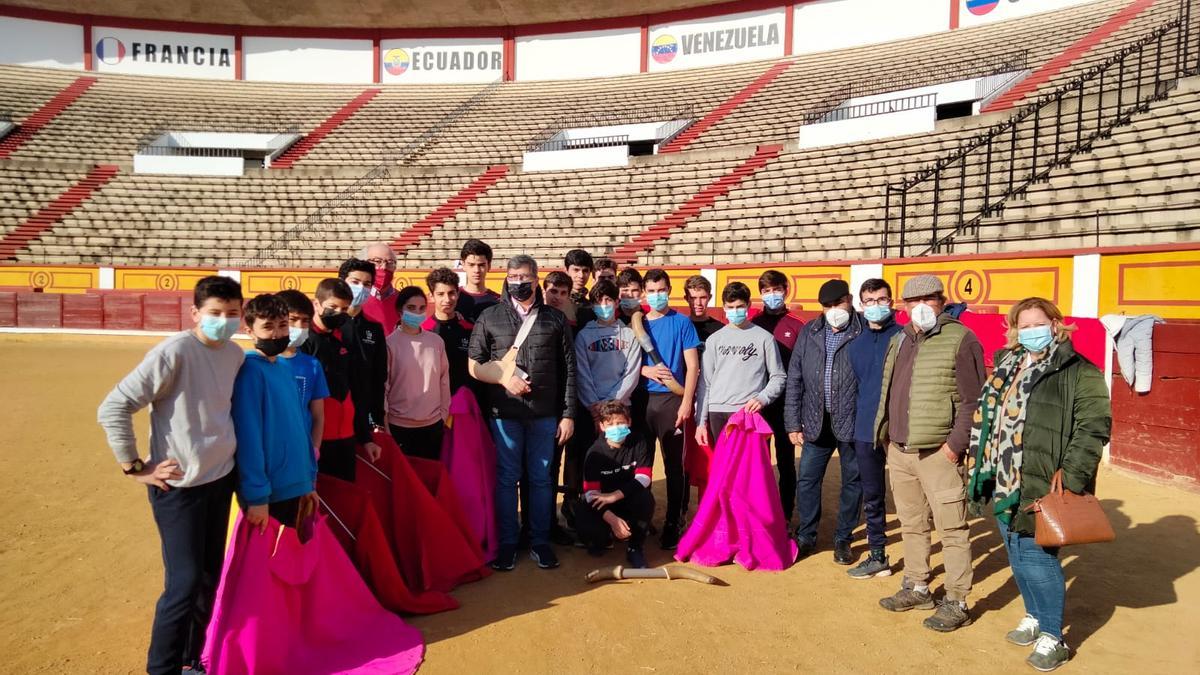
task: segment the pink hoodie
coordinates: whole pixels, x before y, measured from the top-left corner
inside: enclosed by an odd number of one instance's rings
[[[424,331],[412,336],[401,328],[394,331],[386,340],[389,357],[388,374],[386,386],[386,414],[390,424],[407,428],[424,427],[443,420],[449,415],[450,395],[448,362],[443,339],[435,333]]]

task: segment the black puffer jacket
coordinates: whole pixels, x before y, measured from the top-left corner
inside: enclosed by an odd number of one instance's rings
[[[518,352],[516,365],[529,375],[531,392],[523,397],[512,397],[502,385],[482,384],[486,400],[480,402],[486,414],[499,418],[573,417],[576,407],[574,337],[563,313],[544,304],[542,292],[538,287],[534,306],[539,310],[534,325]],[[513,345],[522,322],[505,288],[499,303],[484,310],[475,323],[470,340],[468,356],[480,364],[501,359]]]
[[[801,431],[806,441],[815,442],[821,433],[825,410],[824,393],[825,339],[826,320],[823,315],[804,324],[794,347],[788,370],[784,409],[785,427],[788,432]],[[833,434],[840,441],[850,441],[854,439],[857,390],[857,379],[850,363],[848,345],[864,328],[863,320],[857,312],[851,312],[851,318],[846,330],[846,335],[834,355],[834,364],[831,376],[832,383],[830,416]]]

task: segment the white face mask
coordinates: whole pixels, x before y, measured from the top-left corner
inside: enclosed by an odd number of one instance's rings
[[[840,307],[836,307],[825,310],[824,315],[827,323],[835,329],[839,330],[843,328],[849,323],[850,315],[848,311]]]
[[[937,320],[937,316],[932,308],[928,305],[924,303],[918,303],[911,312],[911,317],[914,325],[923,332],[931,330],[936,324]]]

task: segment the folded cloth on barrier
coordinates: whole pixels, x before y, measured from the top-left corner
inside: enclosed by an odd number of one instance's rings
[[[730,419],[718,439],[713,456],[708,483],[695,517],[678,545],[676,559],[711,566],[735,562],[747,569],[784,570],[794,562],[797,554],[796,544],[789,536],[769,451],[770,425],[757,413],[738,411]]]
[[[370,674],[415,673],[422,660],[425,648],[420,632],[378,604],[329,529],[324,517],[313,517],[311,521],[311,538],[302,544],[296,530],[271,519],[264,533],[244,519],[239,521],[225,562],[202,660],[208,672],[235,675],[255,673],[341,673]]]
[[[451,424],[444,435],[441,458],[455,486],[466,519],[486,561],[495,558],[498,542],[498,533],[494,500],[495,491],[496,453],[494,444],[475,397],[469,388],[461,386],[451,399],[450,408]]]

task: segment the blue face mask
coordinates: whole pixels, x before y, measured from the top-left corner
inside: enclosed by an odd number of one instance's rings
[[[354,308],[362,307],[367,301],[369,297],[369,288],[364,285],[349,284],[352,292],[352,296],[351,307]]]
[[[627,312],[631,313],[640,310],[641,305],[638,299],[634,298],[622,298],[620,301],[621,308]]]
[[[772,310],[777,310],[783,307],[785,301],[783,293],[773,292],[764,294],[762,298],[765,308]]]
[[[209,315],[205,315],[201,317],[200,328],[205,337],[212,341],[223,342],[230,340],[238,331],[241,325],[241,318],[237,317],[231,318],[227,318]]]
[[[744,307],[731,309],[726,309],[725,312],[726,317],[731,325],[740,325],[746,321],[748,313],[748,309]]]
[[[604,432],[606,440],[616,443],[621,443],[630,435],[631,431],[629,426],[624,424],[616,424],[605,428]]]
[[[425,315],[403,311],[401,319],[404,325],[410,328],[420,328],[426,319]]]
[[[648,305],[654,310],[660,312],[664,311],[669,306],[669,296],[667,292],[655,292],[651,293],[647,293],[646,298]]]
[[[890,307],[882,305],[871,305],[864,308],[864,315],[867,320],[874,323],[879,323],[885,320],[891,315],[892,311]]]
[[[297,347],[302,344],[307,340],[309,333],[309,329],[305,328],[289,327],[289,348]]]
[[[602,321],[608,321],[612,320],[615,314],[616,306],[609,304],[607,305],[593,305],[593,310],[597,318]]]
[[[1053,338],[1050,325],[1031,327],[1019,330],[1018,337],[1020,345],[1030,352],[1038,353],[1043,351],[1050,345]]]

